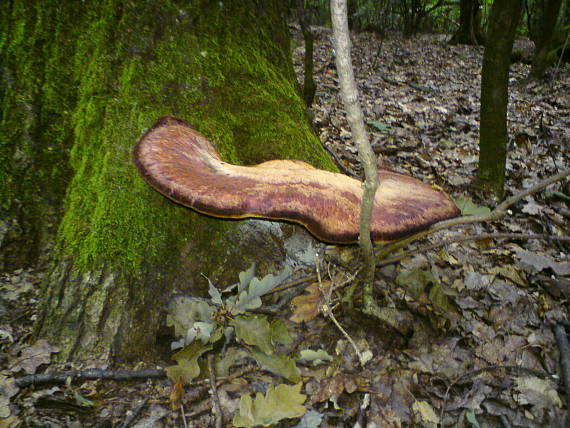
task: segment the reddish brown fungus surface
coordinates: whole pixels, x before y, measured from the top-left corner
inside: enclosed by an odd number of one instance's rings
[[[363,190],[360,182],[345,175],[317,169],[302,161],[274,160],[251,166],[237,166],[223,162],[214,146],[200,133],[183,120],[171,117],[163,117],[139,140],[134,152],[137,168],[148,183],[162,194],[183,205],[208,215],[225,218],[260,218],[292,221],[303,225],[320,240],[333,243],[353,243],[358,241],[360,207]],[[422,230],[439,221],[457,216],[460,212],[447,194],[409,176],[381,168],[379,172],[380,186],[376,194],[371,225],[372,239],[377,242],[393,241]]]

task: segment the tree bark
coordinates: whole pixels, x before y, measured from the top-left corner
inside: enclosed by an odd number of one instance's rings
[[[302,90],[303,98],[307,107],[310,108],[312,105],[316,91],[316,85],[314,79],[314,36],[311,29],[311,22],[304,5],[305,0],[298,0],[297,5],[299,20],[304,40],[305,49],[304,60],[304,78]]]
[[[538,20],[538,29],[536,29],[536,45],[530,75],[539,79],[543,77],[548,65],[548,54],[552,47],[551,43],[555,30],[562,2],[561,0],[542,0],[540,6],[540,16]]]
[[[54,203],[62,212],[41,307],[36,326],[36,337],[44,337],[61,348],[61,359],[140,359],[152,352],[168,297],[175,293],[203,294],[207,285],[200,273],[221,285],[234,283],[238,273],[258,261],[261,275],[286,263],[285,241],[298,229],[262,221],[227,221],[211,219],[174,204],[150,188],[137,174],[132,161],[132,147],[159,116],[170,114],[186,119],[215,143],[226,161],[240,164],[255,163],[274,158],[301,158],[320,168],[335,169],[306,122],[304,105],[296,89],[282,2],[249,0],[207,1],[137,1],[69,2],[16,0],[2,3],[1,53],[3,60],[1,157],[10,168],[1,172],[9,185],[1,187],[3,206],[22,205],[31,212],[41,212],[44,193],[55,192]],[[22,152],[29,155],[33,169],[23,175]]]
[[[510,58],[516,30],[521,17],[522,5],[522,0],[495,0],[490,13],[486,47],[483,60],[481,86],[480,130],[478,180],[483,189],[491,193],[499,199],[503,197],[504,189],[508,137],[507,125],[508,85]]]
[[[485,39],[481,30],[481,20],[480,5],[478,0],[460,0],[460,14],[459,27],[450,41],[450,44],[484,45]]]
[[[65,183],[69,180],[71,172],[68,162],[72,130],[70,123],[77,90],[71,84],[74,79],[74,66],[71,48],[66,40],[77,35],[76,29],[67,24],[79,21],[77,9],[55,7],[55,2],[46,2],[46,8],[37,8],[28,2],[5,2],[0,3],[0,115],[0,272],[36,265],[50,246],[62,213],[61,209],[65,190]],[[42,22],[42,28],[37,28],[36,22]],[[18,27],[26,22],[25,27]]]

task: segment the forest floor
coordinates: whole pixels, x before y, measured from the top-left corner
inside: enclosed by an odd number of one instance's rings
[[[570,243],[521,236],[516,239],[488,239],[452,243],[431,251],[424,251],[379,269],[375,286],[384,303],[411,318],[414,329],[408,334],[363,316],[341,304],[333,313],[368,361],[362,368],[351,344],[332,321],[317,312],[323,287],[312,287],[309,295],[301,295],[279,315],[285,319],[304,319],[304,323],[287,322],[297,350],[308,349],[324,351],[322,357],[302,366],[307,411],[305,418],[279,422],[278,426],[327,427],[371,426],[380,427],[528,427],[563,426],[568,398],[560,379],[559,351],[552,327],[568,322],[570,290]],[[443,35],[421,35],[407,41],[396,35],[382,38],[372,32],[353,35],[353,60],[364,112],[374,150],[382,156],[382,165],[436,184],[473,211],[493,204],[481,198],[474,184],[478,154],[479,87],[483,48],[449,45]],[[187,385],[185,394],[175,398],[169,380],[135,380],[128,382],[98,380],[23,389],[18,393],[10,379],[24,375],[76,367],[55,367],[49,362],[56,349],[44,342],[29,343],[43,272],[21,270],[0,276],[3,303],[0,307],[0,427],[36,426],[63,427],[111,427],[214,426],[213,404],[206,380]],[[514,62],[510,76],[508,180],[507,197],[570,167],[570,67],[566,64],[543,82],[528,80],[529,65]],[[567,180],[520,200],[500,222],[455,227],[424,240],[417,247],[457,237],[494,233],[508,233],[568,236],[570,217],[570,187]],[[312,111],[318,136],[342,168],[359,176],[357,156],[340,102],[329,28],[315,28],[315,75],[317,91]],[[278,377],[258,369],[219,383],[218,392],[227,427],[239,404],[239,397],[252,390],[266,392],[267,385],[283,383]],[[335,259],[324,258],[322,272],[324,282],[349,277],[355,272]],[[298,28],[293,26],[295,68],[302,74],[303,48]],[[533,47],[528,41],[517,41],[515,49],[529,56]],[[347,288],[332,292],[333,303],[339,303]],[[182,409],[171,410],[173,400],[184,404]]]

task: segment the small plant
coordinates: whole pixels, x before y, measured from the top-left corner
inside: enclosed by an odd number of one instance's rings
[[[265,394],[243,395],[233,421],[234,426],[245,427],[274,425],[282,419],[302,417],[307,409],[303,404],[307,396],[300,393],[302,385],[300,373],[295,359],[278,351],[277,346],[293,343],[286,325],[282,319],[270,320],[266,315],[250,313],[262,305],[261,297],[271,291],[291,274],[290,269],[286,268],[278,275],[267,275],[261,279],[255,278],[255,266],[239,274],[239,282],[227,297],[208,278],[210,299],[191,297],[181,297],[172,301],[166,323],[174,327],[176,336],[181,338],[171,345],[178,350],[172,357],[178,364],[167,368],[168,377],[177,384],[186,384],[205,372],[200,357],[212,350],[218,351],[213,363],[217,376],[228,376],[230,367],[246,356],[253,359],[263,368],[296,384],[270,386]],[[325,351],[303,350],[300,359],[304,361],[312,361],[316,364],[332,359]]]
[[[237,359],[247,355],[254,359],[264,368],[293,382],[301,380],[294,359],[277,352],[276,345],[289,345],[292,341],[284,321],[279,319],[270,321],[266,315],[247,313],[262,306],[261,297],[271,291],[286,278],[290,275],[290,269],[286,268],[278,275],[269,274],[261,279],[255,278],[255,265],[240,274],[236,293],[226,297],[208,278],[210,300],[194,297],[177,298],[170,307],[166,323],[174,327],[176,336],[182,338],[173,344],[173,349],[181,349],[172,357],[179,363],[167,369],[169,377],[174,381],[182,380],[188,383],[200,374],[198,358],[218,345],[224,344],[223,351],[216,361],[216,370],[218,375],[224,376]],[[238,347],[230,344],[235,337]]]

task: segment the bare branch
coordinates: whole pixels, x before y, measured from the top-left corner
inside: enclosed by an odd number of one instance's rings
[[[499,220],[507,214],[507,209],[513,204],[529,195],[537,192],[558,181],[570,175],[570,170],[565,170],[553,176],[543,180],[530,188],[523,191],[505,200],[489,213],[475,216],[464,216],[440,222],[436,224],[429,229],[418,233],[408,238],[395,242],[384,247],[378,252],[377,256],[381,259],[392,253],[398,249],[404,247],[410,243],[422,238],[435,232],[449,228],[457,225],[474,223],[489,222]]]

